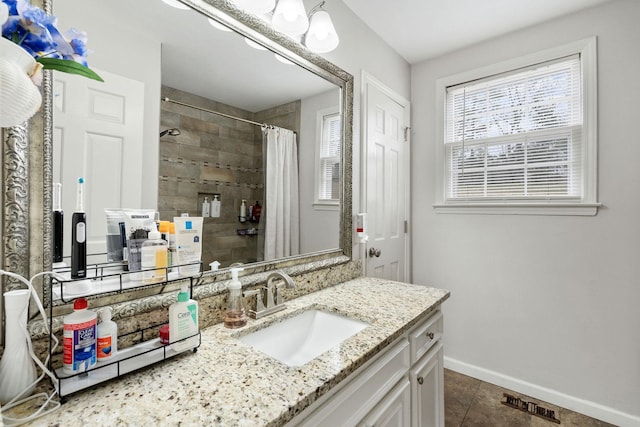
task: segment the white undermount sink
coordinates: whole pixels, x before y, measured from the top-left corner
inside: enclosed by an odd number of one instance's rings
[[[253,347],[289,366],[294,367],[301,366],[341,343],[368,326],[367,323],[324,311],[312,309],[280,322],[239,338],[240,341]]]

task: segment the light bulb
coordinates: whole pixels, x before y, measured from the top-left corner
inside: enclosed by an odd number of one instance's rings
[[[188,10],[191,8],[190,7],[176,0],[162,0],[164,3],[175,8],[183,10]]]
[[[226,26],[216,21],[211,18],[207,18],[210,25],[211,25],[215,28],[221,31],[230,32],[232,32],[232,30]]]
[[[325,10],[320,10],[312,15],[309,30],[305,37],[305,45],[312,51],[318,53],[326,53],[335,49],[339,43],[339,38],[329,14]]]
[[[275,0],[232,0],[240,8],[250,12],[257,15],[262,15],[270,12],[274,10],[275,4]]]
[[[293,37],[301,35],[306,32],[309,27],[309,22],[302,0],[279,0],[275,9],[272,21],[272,23],[275,29],[288,35]]]
[[[267,50],[267,48],[266,48],[260,44],[252,40],[245,37],[244,39],[246,43],[246,44],[255,49],[260,50]]]

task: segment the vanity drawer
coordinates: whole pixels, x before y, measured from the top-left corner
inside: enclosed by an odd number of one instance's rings
[[[411,363],[412,365],[418,361],[434,344],[440,340],[443,332],[443,316],[440,310],[437,310],[434,314],[422,323],[417,326],[411,331],[409,335],[411,358]]]

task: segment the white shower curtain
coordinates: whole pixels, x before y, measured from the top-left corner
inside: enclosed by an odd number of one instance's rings
[[[265,181],[266,189],[264,207],[266,215],[264,229],[265,242],[264,249],[264,259],[269,260],[299,254],[299,214],[298,191],[298,167],[296,134],[291,130],[274,127],[268,127],[265,132],[266,155],[265,170],[266,177]]]

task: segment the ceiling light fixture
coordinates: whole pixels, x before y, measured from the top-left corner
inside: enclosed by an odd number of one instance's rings
[[[241,8],[247,11],[257,15],[262,15],[266,14],[274,10],[276,0],[234,0],[234,3]]]
[[[309,21],[302,0],[279,0],[275,9],[274,14],[272,19],[272,23],[275,29],[293,37],[300,36],[306,32],[309,27]]]
[[[190,7],[176,0],[162,0],[164,3],[175,8],[183,10],[188,10],[191,8]]]
[[[339,37],[328,12],[323,9],[326,2],[324,0],[313,8],[309,14],[307,14],[302,0],[277,0],[251,0],[232,0],[238,7],[261,17],[273,10],[273,15],[271,19],[272,26],[277,30],[295,39],[301,40],[308,49],[316,53],[326,53],[335,49],[339,44]]]
[[[232,32],[232,30],[228,27],[216,21],[211,18],[207,18],[210,25],[211,25],[215,28],[221,31],[228,32]]]
[[[322,1],[319,5],[315,6],[311,11],[309,15],[310,22],[309,29],[304,38],[304,43],[307,48],[316,53],[326,53],[335,49],[339,44],[339,37],[336,31],[329,13],[322,9],[326,1]]]
[[[260,50],[267,50],[267,48],[260,44],[246,37],[244,39],[246,43],[246,44],[255,49]]]

